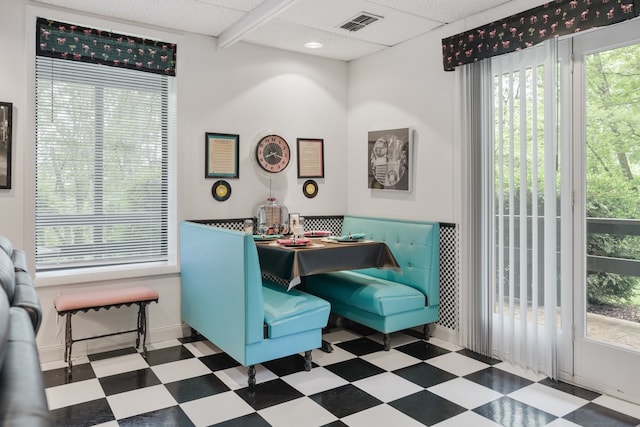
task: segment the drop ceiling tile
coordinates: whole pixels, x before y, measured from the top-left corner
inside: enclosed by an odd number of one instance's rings
[[[440,23],[420,16],[384,6],[365,0],[351,0],[347,2],[343,0],[300,0],[279,14],[277,19],[331,32],[347,37],[351,37],[368,42],[390,46],[415,37],[428,31],[440,25]],[[364,12],[382,17],[380,19],[358,31],[352,33],[339,27],[343,24]]]
[[[341,36],[336,34],[278,20],[274,20],[266,23],[248,33],[242,40],[246,42],[318,56],[343,60],[347,61],[379,51],[387,47],[386,46]],[[303,46],[308,41],[317,41],[323,43],[324,47],[320,49],[308,49]]]
[[[199,2],[205,4],[217,6],[241,11],[248,11],[252,10],[261,4],[264,0],[192,0],[195,2]]]
[[[132,1],[128,0],[93,1],[81,0],[38,0],[42,3],[87,12],[101,16],[162,27],[177,30],[209,35],[217,35],[244,15],[243,11],[226,8],[206,3],[201,0],[173,0],[169,1],[145,0]]]
[[[349,19],[362,12],[369,12],[378,15],[383,15],[389,12],[388,8],[377,5],[365,0],[298,0],[278,15],[278,19],[313,27],[327,29],[337,28]]]
[[[382,6],[399,10],[443,23],[450,23],[508,2],[512,0],[454,0],[368,0],[372,3]]]
[[[351,36],[364,41],[392,46],[426,33],[440,25],[438,22],[426,19],[409,14],[392,12],[381,19],[352,34]],[[338,31],[345,31],[341,29]]]

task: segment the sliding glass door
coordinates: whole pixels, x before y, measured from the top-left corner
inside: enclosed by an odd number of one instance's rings
[[[574,217],[575,247],[575,305],[574,378],[578,382],[631,401],[640,402],[640,325],[640,24],[631,22],[574,37],[575,70],[574,75],[574,158],[575,202]]]

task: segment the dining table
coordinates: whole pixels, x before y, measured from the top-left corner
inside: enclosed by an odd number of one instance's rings
[[[400,267],[392,252],[385,242],[361,238],[352,239],[351,236],[341,236],[341,238],[315,237],[295,241],[291,239],[257,239],[256,244],[261,269],[262,273],[280,278],[288,282],[288,290],[303,283],[304,277],[311,275],[346,270],[355,270],[367,268],[391,269],[395,271],[401,271]],[[322,340],[321,350],[328,353],[334,351],[332,346],[327,340]]]
[[[256,241],[256,245],[262,272],[270,274],[289,282],[289,289],[300,284],[305,276],[330,272],[368,268],[392,269],[400,272],[400,267],[390,249],[385,242],[371,240],[366,238],[350,240],[346,239],[340,240],[329,238],[312,238],[301,240],[307,243],[295,244],[291,239]]]

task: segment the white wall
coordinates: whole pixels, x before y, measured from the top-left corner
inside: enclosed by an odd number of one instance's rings
[[[257,135],[266,130],[276,130],[286,137],[296,155],[296,138],[323,138],[325,143],[325,179],[318,179],[319,193],[313,200],[303,196],[294,160],[283,176],[272,181],[273,194],[286,204],[290,211],[308,215],[343,214],[346,210],[344,179],[347,159],[344,155],[347,139],[347,63],[239,43],[226,50],[218,51],[213,38],[106,20],[95,16],[84,16],[64,10],[46,7],[23,0],[3,0],[0,16],[0,38],[3,42],[3,65],[0,69],[0,100],[14,103],[13,189],[0,191],[0,234],[11,239],[15,247],[27,249],[27,257],[33,261],[33,147],[34,29],[37,16],[166,41],[178,43],[177,83],[178,87],[178,220],[253,217],[255,207],[269,195],[269,181],[256,174],[250,153]],[[35,277],[43,309],[44,320],[37,338],[42,362],[61,359],[64,339],[64,319],[58,317],[53,307],[53,298],[61,293],[142,284],[160,291],[160,302],[149,308],[149,342],[181,336],[179,276],[177,268],[169,268],[157,273],[150,271],[127,278],[128,274],[57,278],[53,281]],[[210,194],[215,179],[204,179],[204,132],[236,133],[240,135],[240,178],[229,180],[233,194],[227,202],[216,202]],[[79,337],[129,329],[135,324],[135,307],[75,315],[74,320],[74,336]],[[133,343],[131,335],[74,344],[74,356],[104,350],[122,342]]]
[[[454,143],[454,130],[457,125],[454,108],[455,83],[456,73],[443,71],[442,58],[442,39],[467,30],[541,5],[540,0],[515,0],[498,7],[443,27],[404,43],[350,63],[349,72],[349,160],[348,213],[352,214],[457,223],[459,206],[459,149]],[[414,128],[413,192],[401,192],[367,189],[367,131],[406,127]]]
[[[352,214],[450,222],[454,220],[454,176],[456,168],[452,152],[453,94],[454,74],[442,71],[439,46],[422,37],[372,56],[353,62],[349,70],[349,160],[349,197],[348,212]],[[410,166],[413,171],[413,189],[410,193],[382,190],[371,190],[367,188],[367,137],[368,131],[406,127],[414,129],[413,161]]]
[[[259,203],[265,200],[269,192],[269,180],[256,173],[252,150],[260,133],[270,129],[280,133],[289,141],[294,157],[283,176],[272,179],[272,193],[293,212],[309,215],[343,214],[346,209],[346,195],[343,182],[347,159],[343,154],[347,141],[347,63],[340,61],[334,61],[241,43],[220,51],[214,50],[214,39],[187,34],[178,49],[180,98],[178,108],[182,125],[182,178],[189,186],[181,185],[185,217],[193,219],[251,217]],[[211,196],[212,179],[204,180],[204,131],[240,134],[240,180],[229,180],[232,187],[232,197],[225,203],[216,202]],[[325,162],[325,178],[317,180],[319,187],[318,195],[312,199],[304,197],[301,186],[304,181],[297,179],[296,138],[324,138]]]
[[[23,64],[25,47],[23,42],[24,26],[24,8],[19,0],[10,0],[8,4],[3,2],[0,15],[0,40],[3,40],[2,55],[2,66],[0,66],[0,102],[13,102],[12,182],[12,190],[0,190],[0,232],[19,246],[23,241],[23,224],[25,196],[24,191],[24,168],[20,166],[25,163],[24,152],[20,147],[24,142],[24,126],[16,125],[24,121],[24,96],[26,84],[26,78]]]

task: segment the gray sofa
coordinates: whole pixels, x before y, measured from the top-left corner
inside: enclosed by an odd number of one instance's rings
[[[21,250],[15,250],[7,238],[0,236],[0,312],[0,426],[49,426],[53,425],[46,398],[42,373],[35,338],[40,325],[42,312],[38,297],[27,269],[25,253]]]

